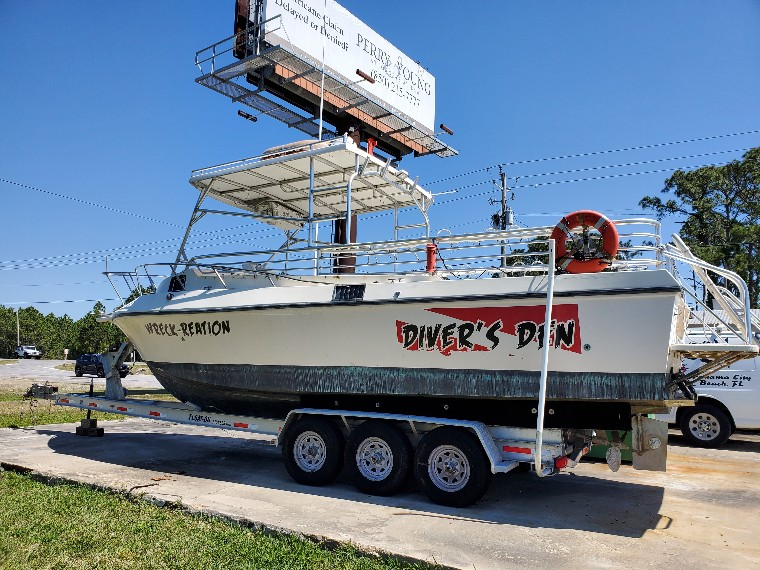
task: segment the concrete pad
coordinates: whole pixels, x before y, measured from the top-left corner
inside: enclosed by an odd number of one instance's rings
[[[188,508],[309,536],[353,543],[362,548],[375,549],[458,568],[619,568],[646,567],[672,570],[686,564],[713,568],[760,568],[760,547],[753,535],[760,522],[760,435],[732,439],[727,449],[717,451],[671,446],[668,473],[635,472],[629,465],[612,474],[603,463],[587,463],[555,477],[540,479],[530,472],[496,476],[484,500],[466,510],[435,506],[411,486],[395,497],[381,498],[361,494],[341,479],[329,486],[318,488],[299,486],[288,477],[277,449],[266,444],[266,439],[248,434],[144,420],[100,422],[107,430],[104,438],[77,437],[71,424],[0,430],[0,464],[22,466],[40,474],[122,490],[160,501],[179,501]]]

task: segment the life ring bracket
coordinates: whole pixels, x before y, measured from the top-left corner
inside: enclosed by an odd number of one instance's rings
[[[561,219],[555,227],[550,237],[555,241],[557,268],[562,271],[575,274],[600,272],[611,264],[618,251],[619,243],[619,235],[615,226],[612,221],[602,214],[589,210],[579,210]],[[591,241],[590,236],[590,230],[596,230],[602,235],[601,247],[594,251],[590,250]],[[567,241],[571,239],[575,247],[568,251]],[[572,231],[577,228],[582,228],[582,233],[578,234]]]

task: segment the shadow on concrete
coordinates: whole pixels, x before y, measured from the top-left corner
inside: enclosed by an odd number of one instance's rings
[[[636,538],[643,536],[646,531],[663,526],[659,512],[665,491],[657,486],[627,483],[569,472],[541,480],[533,473],[522,472],[494,476],[489,491],[480,502],[466,509],[456,509],[433,504],[410,483],[404,491],[392,497],[376,497],[359,493],[343,475],[331,485],[323,487],[305,487],[294,482],[287,474],[278,449],[259,440],[225,436],[136,431],[124,432],[115,431],[105,422],[106,434],[103,438],[77,437],[72,430],[39,429],[38,433],[51,436],[48,446],[57,453],[122,466],[155,471],[157,476],[169,474],[299,493],[305,496],[322,496],[401,509],[393,516],[418,517],[421,525],[430,517],[537,528],[572,529]],[[150,493],[150,487],[134,489]]]

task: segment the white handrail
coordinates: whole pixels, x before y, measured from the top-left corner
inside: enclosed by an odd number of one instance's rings
[[[549,253],[549,258],[547,278],[547,295],[544,328],[544,344],[542,356],[542,363],[537,410],[537,424],[535,454],[534,464],[536,473],[539,477],[544,477],[542,458],[542,450],[544,423],[544,412],[545,408],[549,353],[551,343],[551,327],[553,298],[555,263],[555,239],[548,239]]]
[[[680,261],[691,266],[698,275],[705,286],[711,292],[718,303],[732,320],[743,336],[742,340],[749,344],[753,343],[752,334],[752,318],[748,288],[745,281],[735,272],[716,266],[696,258],[688,247],[678,235],[672,234],[673,245],[663,251],[664,255],[676,261]],[[709,276],[706,271],[711,271],[731,281],[740,293],[739,298],[743,306],[743,315],[740,314],[722,294],[715,283]]]

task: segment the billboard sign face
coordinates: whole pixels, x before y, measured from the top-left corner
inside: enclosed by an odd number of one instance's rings
[[[404,114],[418,125],[432,132],[435,124],[435,81],[433,76],[333,0],[260,0],[263,4],[264,21],[276,18],[266,24],[266,38],[268,42],[292,47],[306,54],[313,60],[321,63],[324,51],[325,68],[351,84],[361,79],[356,75],[357,68],[375,79],[375,84],[365,81],[356,86]]]

